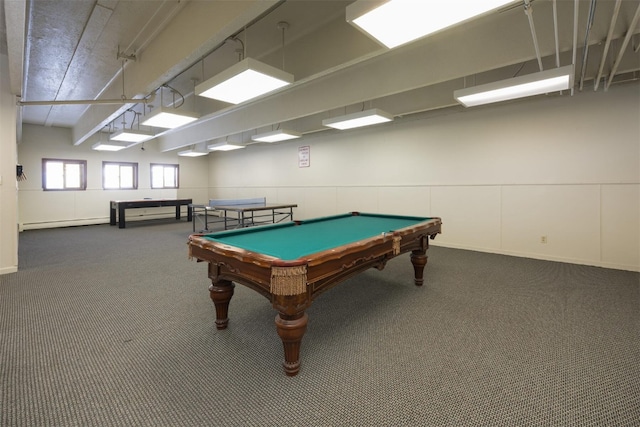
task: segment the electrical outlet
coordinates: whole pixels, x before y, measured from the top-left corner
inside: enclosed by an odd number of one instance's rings
[[[541,236],[540,241],[540,243],[545,244],[547,243],[547,236]]]

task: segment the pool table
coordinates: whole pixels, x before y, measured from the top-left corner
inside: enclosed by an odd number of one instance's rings
[[[372,267],[382,270],[389,259],[410,251],[415,285],[422,285],[429,241],[441,232],[441,218],[434,218],[352,212],[347,214],[206,234],[191,234],[188,240],[189,257],[208,262],[209,292],[216,309],[216,329],[225,329],[228,324],[228,307],[234,291],[234,282],[247,286],[269,299],[277,312],[275,325],[284,347],[284,371],[289,376],[295,376],[300,370],[300,345],[308,323],[308,317],[305,310],[317,296],[348,278]]]

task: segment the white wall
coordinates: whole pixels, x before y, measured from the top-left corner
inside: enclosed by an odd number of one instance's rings
[[[18,262],[17,194],[16,175],[16,116],[17,112],[16,99],[10,92],[8,61],[6,54],[0,54],[0,274],[17,272]]]
[[[209,198],[265,197],[271,202],[297,202],[296,218],[302,219],[354,210],[443,217],[443,234],[432,243],[437,245],[640,271],[640,84],[615,85],[607,92],[576,92],[575,96],[551,97],[473,109],[442,112],[399,120],[391,124],[347,132],[321,132],[290,143],[253,145],[244,150],[212,154],[203,158],[180,158],[174,153],[159,153],[153,141],[145,143],[146,151],[134,148],[113,154],[92,151],[89,143],[73,147],[68,129],[24,125],[22,142],[18,147],[18,162],[23,164],[29,181],[19,182],[19,215],[15,215],[15,98],[0,90],[1,117],[0,170],[2,177],[0,219],[0,272],[14,272],[17,265],[16,222],[26,229],[108,222],[110,200],[149,197],[189,197],[202,204]],[[41,159],[49,157],[88,160],[88,190],[79,192],[43,192],[41,186]],[[140,189],[128,191],[102,191],[100,171],[103,160],[139,162]],[[149,190],[149,163],[180,163],[182,187],[177,191]],[[302,145],[311,147],[311,167],[298,168],[298,148]],[[140,210],[136,214],[156,215],[158,209]]]
[[[399,120],[391,124],[346,132],[321,132],[292,142],[275,145],[255,145],[243,150],[209,155],[209,197],[214,198],[266,196],[268,201],[297,203],[296,218],[301,219],[355,210],[443,217],[443,233],[433,243],[445,246],[640,271],[640,84],[634,83],[611,87],[608,92],[586,90],[573,96],[557,96],[464,110],[458,109]],[[311,167],[298,168],[297,155],[299,146],[311,146]],[[541,243],[541,236],[546,236],[547,243]]]
[[[46,127],[26,124],[23,128],[23,139],[18,148],[18,159],[23,165],[28,180],[19,183],[19,221],[22,229],[44,228],[76,225],[109,223],[109,201],[120,200],[150,198],[192,198],[195,203],[205,203],[207,199],[208,164],[206,159],[180,157],[174,152],[163,153],[159,152],[153,140],[144,144],[145,150],[141,150],[141,145],[117,152],[100,152],[92,150],[90,141],[75,147],[71,142],[71,130],[66,128]],[[42,158],[54,158],[87,160],[87,189],[83,191],[42,191]],[[102,161],[138,162],[138,190],[102,190]],[[150,188],[150,163],[180,164],[180,188],[176,190],[159,190]],[[175,208],[164,208],[127,210],[127,221],[152,217],[175,215]]]

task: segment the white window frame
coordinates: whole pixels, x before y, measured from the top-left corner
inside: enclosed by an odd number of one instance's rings
[[[42,187],[44,191],[84,191],[87,187],[87,160],[70,159],[42,158]],[[54,168],[60,169],[56,172]],[[52,176],[54,174],[57,176]]]
[[[138,189],[138,163],[134,162],[124,162],[102,161],[102,185],[104,190],[123,190]],[[117,166],[117,177],[109,177],[109,172],[106,170]],[[115,185],[109,185],[109,182],[116,180],[119,184]],[[127,185],[127,183],[131,183],[131,185]]]
[[[179,164],[172,164],[150,163],[150,185],[152,189],[179,189]],[[161,176],[156,174],[161,173]]]

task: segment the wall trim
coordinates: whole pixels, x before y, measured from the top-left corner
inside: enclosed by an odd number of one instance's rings
[[[442,244],[435,241],[430,242],[430,246],[434,246],[473,251],[485,253],[492,253],[500,255],[512,256],[522,258],[535,259],[545,261],[557,262],[569,264],[583,265],[611,269],[636,272],[640,272],[640,267],[631,265],[627,265],[607,262],[566,257],[549,256],[532,253],[528,253],[490,248],[477,247],[448,243]]]
[[[20,223],[20,231],[42,229],[59,228],[79,226],[109,224],[110,219],[107,215],[106,217],[77,219],[53,221],[48,221],[25,223]],[[126,220],[127,223],[155,219],[175,219],[175,212],[170,213],[147,214],[141,215],[127,215]],[[180,220],[186,222],[186,213],[183,211],[184,219]],[[117,225],[113,227],[117,229]]]
[[[0,268],[0,275],[9,274],[18,272],[18,267],[16,266],[11,266],[13,267],[8,267]]]

